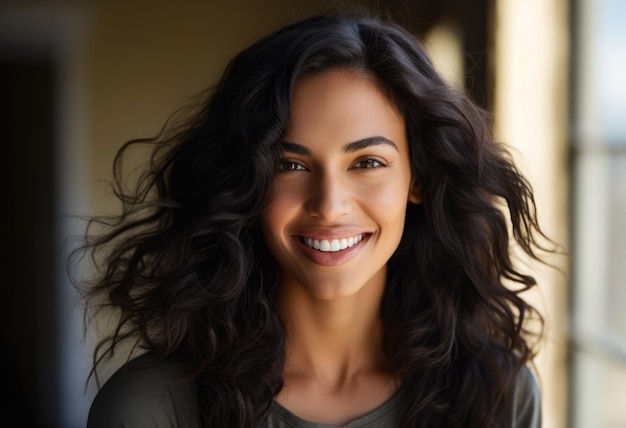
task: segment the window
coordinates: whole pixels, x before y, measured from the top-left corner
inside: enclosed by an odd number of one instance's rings
[[[626,427],[626,278],[626,77],[626,2],[619,0],[578,0],[574,5],[572,29],[573,63],[572,153],[573,191],[573,248],[572,351],[572,403],[570,414],[573,427]]]

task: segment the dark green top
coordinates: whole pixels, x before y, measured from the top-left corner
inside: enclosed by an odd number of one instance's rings
[[[89,413],[88,428],[110,428],[114,427],[135,428],[184,428],[200,428],[195,384],[183,382],[187,367],[184,363],[171,361],[161,363],[157,365],[148,366],[150,355],[145,354],[122,366],[103,386],[96,396]],[[519,373],[511,401],[507,407],[504,426],[514,428],[539,428],[541,424],[540,394],[535,377],[528,368],[524,367]],[[400,426],[402,404],[410,399],[402,388],[386,402],[359,418],[341,427],[358,428],[372,427],[383,428]],[[331,428],[339,426],[311,422],[301,419],[274,401],[264,422],[259,428]]]

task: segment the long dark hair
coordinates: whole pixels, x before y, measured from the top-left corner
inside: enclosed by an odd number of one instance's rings
[[[117,153],[114,186],[124,212],[115,218],[92,218],[85,250],[100,268],[87,289],[91,309],[113,309],[118,317],[115,330],[97,345],[94,365],[130,337],[155,354],[158,361],[174,357],[191,360],[190,376],[198,385],[201,414],[206,426],[251,427],[265,414],[282,385],[285,334],[273,301],[279,271],[263,240],[259,217],[276,169],[280,141],[289,119],[291,96],[298,79],[333,68],[355,69],[371,75],[405,117],[412,173],[421,185],[424,203],[408,206],[403,240],[389,262],[388,282],[381,310],[386,329],[385,344],[390,368],[401,377],[411,399],[404,417],[405,426],[497,426],[517,370],[535,355],[526,331],[527,320],[540,315],[518,295],[536,284],[534,278],[517,270],[510,259],[513,242],[535,259],[539,238],[545,237],[538,226],[531,187],[515,167],[504,147],[493,142],[488,117],[461,92],[450,87],[439,77],[416,38],[395,24],[364,16],[319,16],[292,24],[261,40],[237,55],[196,113],[152,139],[130,141]],[[154,145],[149,165],[134,187],[126,189],[120,163],[129,146]]]

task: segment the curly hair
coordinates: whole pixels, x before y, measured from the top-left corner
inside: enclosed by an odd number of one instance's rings
[[[423,203],[408,206],[402,242],[388,263],[388,281],[381,308],[389,366],[400,376],[413,398],[404,415],[404,426],[496,427],[517,370],[535,356],[527,327],[527,319],[541,316],[519,294],[536,285],[533,277],[517,270],[510,257],[513,243],[536,260],[543,234],[538,224],[532,190],[504,147],[494,142],[488,117],[461,92],[447,85],[434,69],[418,40],[398,25],[369,16],[328,15],[309,18],[283,28],[241,52],[229,64],[223,76],[193,115],[152,139],[132,140],[122,147],[115,160],[114,190],[124,206],[121,215],[111,218],[93,217],[89,223],[85,250],[100,268],[86,292],[96,310],[113,309],[118,316],[115,329],[97,345],[93,366],[131,337],[162,360],[175,356],[191,360],[193,369],[188,378],[198,383],[200,409],[205,426],[254,427],[283,386],[282,375],[285,360],[284,331],[274,303],[279,271],[262,238],[260,215],[277,167],[281,139],[289,119],[292,93],[300,78],[335,68],[355,69],[370,75],[404,116],[412,171],[423,191]],[[148,168],[129,191],[125,186],[121,162],[129,146],[154,145]]]

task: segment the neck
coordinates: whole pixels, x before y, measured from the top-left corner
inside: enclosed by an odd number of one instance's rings
[[[287,342],[285,376],[290,376],[314,378],[317,383],[336,389],[363,373],[384,370],[385,360],[383,350],[383,326],[380,310],[385,281],[385,272],[381,277],[361,289],[357,294],[339,299],[327,300],[316,298],[309,293],[302,286],[282,280],[277,298],[278,309],[285,326]]]

